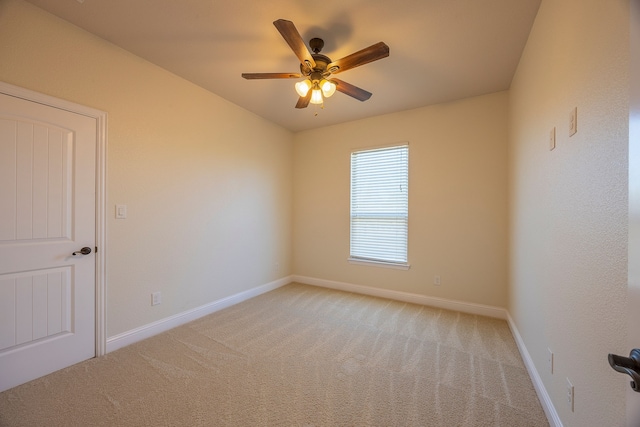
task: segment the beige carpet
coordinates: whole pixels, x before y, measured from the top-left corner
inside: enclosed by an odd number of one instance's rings
[[[549,426],[505,321],[298,284],[291,284],[100,358],[89,360],[0,394],[0,426],[427,426]]]

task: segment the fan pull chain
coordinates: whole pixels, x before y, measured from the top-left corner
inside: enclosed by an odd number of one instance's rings
[[[317,105],[319,104],[316,104],[314,113],[314,117],[317,117],[318,116],[318,112],[317,107],[318,109]],[[319,103],[320,107],[318,108],[323,109],[324,109],[324,103],[323,101],[320,105]]]

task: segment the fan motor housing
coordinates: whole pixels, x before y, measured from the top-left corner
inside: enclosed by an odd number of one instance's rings
[[[322,54],[315,54],[311,54],[316,64],[315,68],[311,69],[304,64],[300,64],[300,69],[303,75],[309,75],[314,72],[318,72],[324,74],[327,72],[327,66],[332,62],[330,58]]]

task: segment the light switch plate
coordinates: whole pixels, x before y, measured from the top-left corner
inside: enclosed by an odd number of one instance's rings
[[[127,205],[116,205],[115,218],[118,219],[126,219],[127,215]]]
[[[556,147],[556,129],[557,128],[553,127],[550,132],[549,137],[549,149],[550,151],[555,149]]]

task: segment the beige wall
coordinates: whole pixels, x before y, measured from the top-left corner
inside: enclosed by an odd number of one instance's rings
[[[608,367],[607,354],[611,352],[627,355],[626,332],[628,113],[628,0],[543,0],[510,92],[510,216],[511,264],[509,309],[557,410],[565,426],[619,426],[624,420],[624,394],[629,382]],[[575,412],[571,413],[565,403],[566,377],[575,385]],[[578,107],[578,133],[568,138],[569,111]],[[555,371],[552,376],[546,368],[547,347],[555,352]],[[548,135],[553,126],[557,126],[557,149],[549,152]]]
[[[106,111],[109,115],[108,178],[108,206],[128,204],[128,220],[108,219],[108,333],[109,337],[291,274],[508,308],[565,426],[619,425],[624,412],[624,393],[628,383],[606,365],[607,352],[627,353],[626,330],[627,202],[628,0],[544,0],[510,91],[308,131],[294,135],[218,97],[19,0],[0,0],[0,77],[2,81]],[[409,271],[404,271],[349,264],[349,151],[403,141],[410,143],[410,200]],[[569,413],[564,398],[566,377],[576,386],[576,412]],[[569,139],[567,132],[569,109],[578,106],[579,132]],[[552,377],[545,368],[547,346],[555,352],[556,372]],[[558,148],[548,151],[548,133],[556,125]],[[150,292],[163,291],[163,305],[150,307]],[[442,286],[433,286],[433,275],[442,276]]]
[[[294,182],[294,273],[302,276],[503,307],[507,301],[507,151],[507,93],[503,92],[451,103],[422,108],[295,134]],[[408,255],[411,268],[407,271],[348,264],[349,251],[350,149],[391,144],[407,140],[410,146],[409,217],[409,242]],[[433,275],[441,275],[442,286],[433,286]]]
[[[290,274],[292,205],[291,192],[292,134],[198,87],[19,0],[0,0],[0,80],[108,112],[108,257],[107,262],[108,336],[112,336],[207,303],[272,281]],[[114,204],[128,204],[128,220],[114,220]],[[151,291],[162,291],[163,304],[150,307]]]

